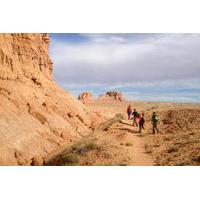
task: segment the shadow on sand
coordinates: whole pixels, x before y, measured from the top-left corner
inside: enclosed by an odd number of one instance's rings
[[[124,125],[133,126],[132,124],[121,121],[119,122]]]

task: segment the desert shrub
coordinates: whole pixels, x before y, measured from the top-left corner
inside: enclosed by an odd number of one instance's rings
[[[173,165],[180,166],[187,166],[191,165],[191,160],[187,159],[183,159],[183,160],[178,161]]]
[[[127,142],[126,141],[125,146],[129,147],[134,145],[133,144],[129,142]]]
[[[83,141],[78,143],[77,143],[72,146],[71,147],[71,151],[74,152],[78,153],[79,154],[85,154],[90,151],[98,148],[98,145],[93,141]]]
[[[81,143],[76,143],[71,146],[71,151],[76,151],[81,147]]]
[[[200,163],[200,153],[195,156],[193,156],[192,160],[195,162]]]
[[[62,159],[63,164],[66,165],[70,166],[71,165],[75,165],[79,163],[79,158],[77,154],[75,153],[69,153],[65,155],[64,156]]]
[[[167,151],[169,153],[177,152],[179,150],[178,147],[174,146],[170,147]]]
[[[87,138],[87,140],[85,140],[85,139],[74,144],[70,147],[66,149],[66,150],[62,152],[58,155],[57,155],[53,158],[47,163],[45,164],[48,165],[54,166],[57,165],[64,165],[68,166],[79,165],[80,161],[82,157],[80,156],[86,156],[89,151],[99,148],[95,141]]]
[[[86,143],[84,147],[84,148],[88,150],[88,151],[93,150],[97,148],[97,144],[95,142],[91,141],[87,143]]]

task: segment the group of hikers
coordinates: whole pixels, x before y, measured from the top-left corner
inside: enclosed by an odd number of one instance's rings
[[[142,131],[142,129],[145,130],[145,115],[143,112],[142,114],[138,113],[136,109],[132,109],[131,105],[129,105],[127,109],[128,120],[133,120],[133,126],[134,126],[138,127],[139,125],[139,133],[143,132]],[[152,130],[154,135],[156,132],[159,133],[159,128],[158,128],[160,120],[159,117],[156,112],[153,112],[151,120],[152,126]]]

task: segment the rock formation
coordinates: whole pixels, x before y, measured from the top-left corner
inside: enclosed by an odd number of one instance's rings
[[[93,96],[91,92],[84,92],[82,93],[78,96],[78,99],[83,103],[89,103],[93,102]]]
[[[104,95],[100,96],[98,100],[101,101],[112,101],[121,102],[125,101],[125,100],[121,92],[115,91],[110,91],[108,92]]]
[[[47,154],[59,148],[60,146],[78,138],[82,135],[90,133],[91,128],[97,116],[94,114],[89,114],[84,105],[69,93],[59,88],[53,80],[53,64],[48,54],[50,39],[49,34],[0,34],[0,165],[39,165],[43,163],[42,161]]]

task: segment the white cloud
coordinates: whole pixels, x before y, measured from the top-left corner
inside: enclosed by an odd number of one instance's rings
[[[142,37],[128,34],[84,34],[84,36],[88,38],[88,42],[80,43],[68,43],[54,40],[52,46],[52,55],[55,67],[55,72],[56,80],[63,85],[68,85],[72,84],[77,86],[82,85],[106,85],[110,87],[130,85],[134,86],[165,87],[192,87],[194,82],[196,88],[200,86],[200,58],[199,54],[200,50],[200,34],[152,34],[145,36],[143,33]]]

